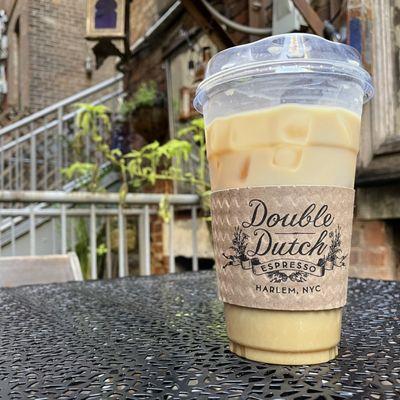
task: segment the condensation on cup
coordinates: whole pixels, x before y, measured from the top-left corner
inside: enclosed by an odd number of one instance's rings
[[[203,113],[206,126],[206,139],[212,191],[212,223],[219,296],[224,303],[224,310],[231,351],[245,358],[269,363],[290,365],[322,363],[338,355],[343,307],[346,302],[354,194],[356,160],[359,149],[361,115],[363,106],[373,95],[372,77],[362,68],[360,54],[350,46],[331,42],[314,35],[297,33],[269,37],[253,43],[227,49],[217,54],[209,61],[205,80],[197,87],[195,108]]]

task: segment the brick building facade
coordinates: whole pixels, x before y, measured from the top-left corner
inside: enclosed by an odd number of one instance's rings
[[[86,13],[86,0],[70,0],[0,0],[0,9],[4,9],[8,17],[7,35],[9,44],[8,48],[7,73],[8,93],[5,106],[13,109],[17,112],[33,112],[62,99],[105,79],[109,78],[115,74],[115,60],[110,57],[100,69],[96,71],[90,42],[85,41]],[[92,72],[86,71],[85,63],[90,60]]]
[[[390,200],[386,198],[386,190],[384,185],[381,190],[382,197],[373,203],[369,202],[367,206],[380,211],[368,216],[363,210],[366,204],[365,198],[357,196],[353,234],[350,275],[354,276],[387,279],[400,279],[400,244],[398,239],[399,225],[398,209],[394,206],[387,216],[377,205],[381,204],[384,209]],[[140,81],[152,79],[157,81],[159,89],[166,92],[172,90],[168,85],[168,75],[171,75],[171,59],[177,54],[187,51],[188,41],[194,42],[198,36],[205,34],[185,10],[178,12],[174,11],[174,15],[157,28],[157,34],[147,39],[146,44],[136,51],[125,80],[127,91],[133,93]],[[131,43],[135,43],[174,1],[160,1],[136,0],[132,3],[131,22]],[[227,0],[221,0],[212,2],[225,16],[242,24],[248,25],[254,16],[250,15],[254,3],[244,0],[237,1]],[[310,2],[323,20],[331,18],[346,2],[315,0]],[[353,0],[347,4],[347,12],[341,13],[336,22],[349,23],[349,11],[371,9],[371,4],[361,0]],[[366,136],[380,133],[371,133],[364,127],[369,123],[371,109],[376,107],[374,103],[367,105],[363,131],[361,161],[365,154],[365,148],[369,140]],[[257,38],[231,31],[227,31],[237,43],[244,43]],[[376,24],[382,23],[379,7],[376,3],[374,10],[368,11],[370,15],[375,14]],[[160,230],[159,222],[154,222],[153,239],[161,240],[154,229]],[[367,65],[374,75],[382,70],[376,65]],[[366,36],[379,34],[366,23],[369,31],[362,34]],[[365,174],[370,177],[368,170],[359,167],[358,176]],[[386,22],[392,24],[384,27],[389,33],[396,20]],[[365,61],[371,62],[367,47],[364,54]],[[377,117],[384,120],[381,110],[374,109]],[[374,189],[368,185],[361,190],[367,193]],[[269,6],[273,1],[262,1],[263,6]],[[271,14],[271,7],[266,19],[270,24]],[[377,43],[372,37],[367,43]],[[156,269],[160,273],[163,268],[159,265]],[[372,180],[372,186],[377,184]],[[389,98],[385,101],[389,105]],[[381,184],[378,178],[377,185]],[[379,80],[375,77],[378,85]]]

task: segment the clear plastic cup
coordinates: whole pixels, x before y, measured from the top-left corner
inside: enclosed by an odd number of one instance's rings
[[[210,169],[211,184],[213,192],[237,188],[276,186],[323,186],[353,188],[359,143],[360,123],[363,104],[374,95],[370,75],[362,68],[359,53],[350,46],[331,42],[314,35],[297,33],[274,36],[252,43],[227,49],[214,56],[209,62],[205,79],[198,87],[195,100],[195,108],[205,115],[207,151]],[[313,364],[330,360],[337,355],[341,328],[342,308],[296,310],[282,309],[254,308],[225,302],[224,310],[231,351],[249,359],[278,364]]]

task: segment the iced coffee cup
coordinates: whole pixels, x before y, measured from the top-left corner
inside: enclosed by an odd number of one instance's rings
[[[212,193],[212,223],[219,296],[223,303],[231,351],[248,359],[277,364],[313,364],[328,361],[338,354],[343,306],[346,302],[354,196],[354,180],[359,141],[362,106],[374,95],[370,75],[362,68],[360,57],[355,49],[308,34],[286,34],[267,38],[257,42],[228,49],[217,54],[209,62],[205,80],[198,86],[194,106],[204,114]]]

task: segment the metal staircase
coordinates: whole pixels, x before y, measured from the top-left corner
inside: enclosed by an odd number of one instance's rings
[[[70,164],[70,143],[75,131],[76,103],[104,104],[116,112],[118,99],[123,93],[121,75],[103,82],[18,121],[0,129],[0,256],[62,254],[74,249],[80,256],[81,265],[91,278],[125,276],[135,273],[146,275],[152,274],[152,220],[158,213],[158,206],[164,195],[155,193],[129,193],[125,200],[126,208],[121,205],[118,193],[89,193],[79,190],[83,180],[68,182],[59,171]],[[175,256],[192,257],[192,270],[198,270],[198,239],[209,235],[204,222],[203,234],[197,229],[201,221],[197,218],[199,206],[199,196],[192,194],[175,194],[168,197],[170,216],[169,222],[163,224],[164,248],[156,252],[163,262],[168,256],[168,272],[176,272]],[[182,244],[175,249],[175,232],[183,229],[189,244],[182,251]],[[118,174],[107,173],[101,184],[113,190],[113,185],[118,182]],[[93,161],[94,150],[89,140],[84,144],[86,160]],[[181,220],[175,224],[175,212],[189,216],[188,225],[182,227]],[[209,249],[210,244],[203,241],[202,248]],[[98,159],[99,164],[104,165],[104,160]],[[160,262],[160,258],[156,258],[155,265]]]
[[[118,97],[123,94],[122,83],[122,74],[93,86],[5,127],[0,130],[0,190],[64,190],[67,183],[60,172],[60,169],[69,165],[70,148],[69,144],[76,128],[74,123],[77,112],[75,104],[84,102],[94,104],[103,104],[109,106],[112,111],[116,111]],[[84,149],[89,160],[93,149],[88,141]]]
[[[70,144],[75,132],[75,119],[77,112],[76,103],[104,104],[110,108],[112,112],[116,111],[119,97],[123,95],[122,80],[122,74],[93,86],[5,127],[0,129],[0,191],[28,191],[61,190],[65,192],[70,192],[80,188],[81,181],[67,181],[59,171],[69,165],[71,151]],[[0,217],[0,248],[29,233],[29,222],[23,211],[20,216],[10,217]],[[87,140],[84,151],[87,160],[91,160],[93,156],[93,145]],[[10,206],[16,208],[25,208],[26,205],[15,203]],[[46,208],[47,204],[36,204],[35,208]],[[11,204],[1,204],[6,208]],[[39,219],[36,224],[44,224]]]

